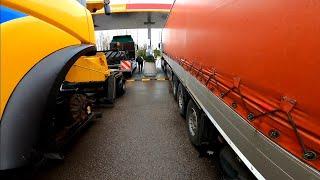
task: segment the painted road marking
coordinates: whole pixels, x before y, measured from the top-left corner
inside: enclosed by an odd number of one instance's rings
[[[150,81],[150,79],[144,78],[142,79],[143,83],[145,81]]]
[[[168,80],[168,78],[160,78],[156,80],[163,81]]]
[[[130,79],[126,80],[127,82],[142,81],[144,82],[149,81],[165,81],[169,79],[167,78],[140,78],[136,79]]]

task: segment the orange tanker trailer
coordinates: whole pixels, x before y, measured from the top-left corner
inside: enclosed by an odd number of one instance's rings
[[[319,179],[320,161],[320,84],[318,73],[320,69],[320,2],[307,0],[264,0],[260,1],[248,0],[197,0],[176,0],[172,8],[163,33],[163,67],[172,80],[174,94],[178,101],[181,114],[187,117],[190,141],[197,146],[209,142],[215,142],[221,147],[219,151],[223,169],[232,177],[232,172],[245,174],[245,170],[239,168],[243,163],[259,179]],[[239,163],[224,157],[233,156],[239,158]],[[208,135],[208,131],[217,131],[212,135]]]

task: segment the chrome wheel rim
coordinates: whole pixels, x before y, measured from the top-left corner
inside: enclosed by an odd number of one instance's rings
[[[193,136],[195,136],[196,131],[198,123],[197,125],[197,114],[194,108],[191,109],[192,113],[191,113],[188,118],[189,130],[190,134]]]
[[[123,83],[122,81],[122,89],[125,90],[126,88],[126,83]]]
[[[178,98],[178,104],[180,109],[184,108],[183,107],[183,95],[180,91]]]

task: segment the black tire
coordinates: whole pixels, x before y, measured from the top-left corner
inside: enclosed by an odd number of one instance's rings
[[[177,94],[179,82],[177,77],[173,75],[172,80],[172,89],[173,95],[175,100],[177,100]]]
[[[219,160],[224,173],[226,179],[245,180],[251,180],[255,179],[252,174],[247,168],[239,159],[237,155],[235,153],[229,146],[224,146],[220,151],[219,156]]]
[[[170,67],[171,66],[166,65],[165,67],[166,71],[166,74],[170,81],[173,81],[173,76],[172,71]]]
[[[123,72],[124,79],[125,78],[131,78],[133,76],[133,72]]]
[[[126,91],[126,83],[123,77],[121,77],[117,82],[117,90],[116,94],[118,98],[119,97],[123,95]]]
[[[200,109],[197,106],[193,101],[194,100],[190,99],[187,108],[186,117],[187,125],[187,129],[189,138],[191,142],[194,146],[200,146],[201,144],[201,137],[203,133],[203,129],[202,126],[203,126]]]
[[[187,91],[186,90],[182,84],[180,83],[179,82],[177,93],[177,99],[179,110],[180,116],[181,114],[184,118],[186,116],[187,106],[188,100],[189,100]]]
[[[69,115],[70,117],[68,118],[71,124],[80,123],[84,122],[84,121],[88,120],[89,115],[91,112],[92,107],[87,98],[86,95],[82,94],[72,94],[69,100]]]

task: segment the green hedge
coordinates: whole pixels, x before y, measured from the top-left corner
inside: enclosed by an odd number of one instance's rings
[[[137,51],[137,56],[139,56],[143,58],[146,62],[155,62],[155,58],[156,57],[161,56],[161,51],[157,49],[153,50],[153,52],[155,56],[154,58],[154,56],[151,55],[147,56],[146,51],[146,49],[140,49],[138,50]]]
[[[155,62],[155,58],[151,55],[152,56],[147,56],[145,60],[147,62]]]

